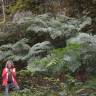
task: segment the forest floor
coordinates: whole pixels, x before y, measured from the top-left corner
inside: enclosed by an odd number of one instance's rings
[[[95,95],[92,95],[92,96],[96,96],[96,89],[95,88],[96,88],[96,76],[93,76],[88,81],[83,84],[82,87],[80,90],[82,90],[81,93],[87,93],[88,92],[89,94],[95,94]],[[36,93],[36,95],[35,95],[35,92],[38,92],[39,93],[40,92],[40,93],[44,91],[46,91],[47,93],[48,89],[46,89],[45,90],[42,88],[42,86],[39,86],[39,89],[38,88],[36,89],[36,87],[33,88],[32,92],[33,96],[45,96],[45,95],[41,95]],[[18,95],[17,95],[17,93],[15,93],[14,91],[10,91],[9,96],[23,96],[23,95],[21,95],[21,93],[20,94],[18,93]],[[1,91],[0,96],[2,96],[3,93]],[[24,96],[29,96],[29,95],[24,95]],[[59,96],[59,95],[54,95],[54,96]],[[51,96],[51,95],[47,95],[47,96]],[[56,93],[55,91],[52,92]],[[88,96],[91,96],[91,95],[88,95]],[[35,89],[35,90],[34,89]],[[30,95],[31,96],[31,95]]]

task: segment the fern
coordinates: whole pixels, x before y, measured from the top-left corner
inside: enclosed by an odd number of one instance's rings
[[[28,61],[28,65],[27,69],[29,70],[34,74],[36,72],[40,72],[42,73],[44,71],[46,75],[51,73],[51,75],[57,73],[61,73],[69,70],[73,72],[77,70],[75,69],[78,69],[80,65],[80,63],[78,60],[79,56],[78,49],[79,51],[79,45],[71,45],[71,46],[64,48],[56,49],[52,51],[52,54],[47,56],[47,57],[41,59],[37,59],[33,60],[35,59],[30,59],[29,63]],[[74,58],[74,63],[69,60],[70,61],[66,62],[65,57],[65,56],[69,55],[69,56],[73,57],[73,55],[70,54],[73,54],[74,51],[76,51],[74,54],[75,58],[74,56],[75,59]],[[77,63],[78,62],[79,62],[79,64]],[[75,61],[77,60],[77,62]]]

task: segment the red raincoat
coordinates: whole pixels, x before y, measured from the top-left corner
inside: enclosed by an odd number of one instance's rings
[[[5,67],[3,70],[2,74],[2,78],[3,80],[2,85],[5,86],[8,84],[8,68]],[[16,78],[16,72],[15,68],[13,68],[11,69],[12,75],[12,80],[14,85],[18,84],[17,83]]]

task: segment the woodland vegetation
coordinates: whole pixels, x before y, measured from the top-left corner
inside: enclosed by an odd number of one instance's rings
[[[0,0],[0,76],[5,63],[7,59],[12,59],[16,67],[17,71],[17,79],[19,83],[20,87],[20,91],[18,92],[11,91],[10,96],[47,96],[96,96],[96,0]],[[2,92],[2,85],[0,88]]]

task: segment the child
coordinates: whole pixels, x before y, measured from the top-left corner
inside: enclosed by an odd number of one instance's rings
[[[16,69],[14,67],[13,61],[9,60],[6,62],[5,68],[3,69],[2,76],[3,81],[2,84],[3,82],[2,86],[3,85],[5,89],[4,94],[4,96],[8,96],[8,92],[10,87],[13,87],[17,89],[15,90],[19,90],[19,87],[16,80]]]

